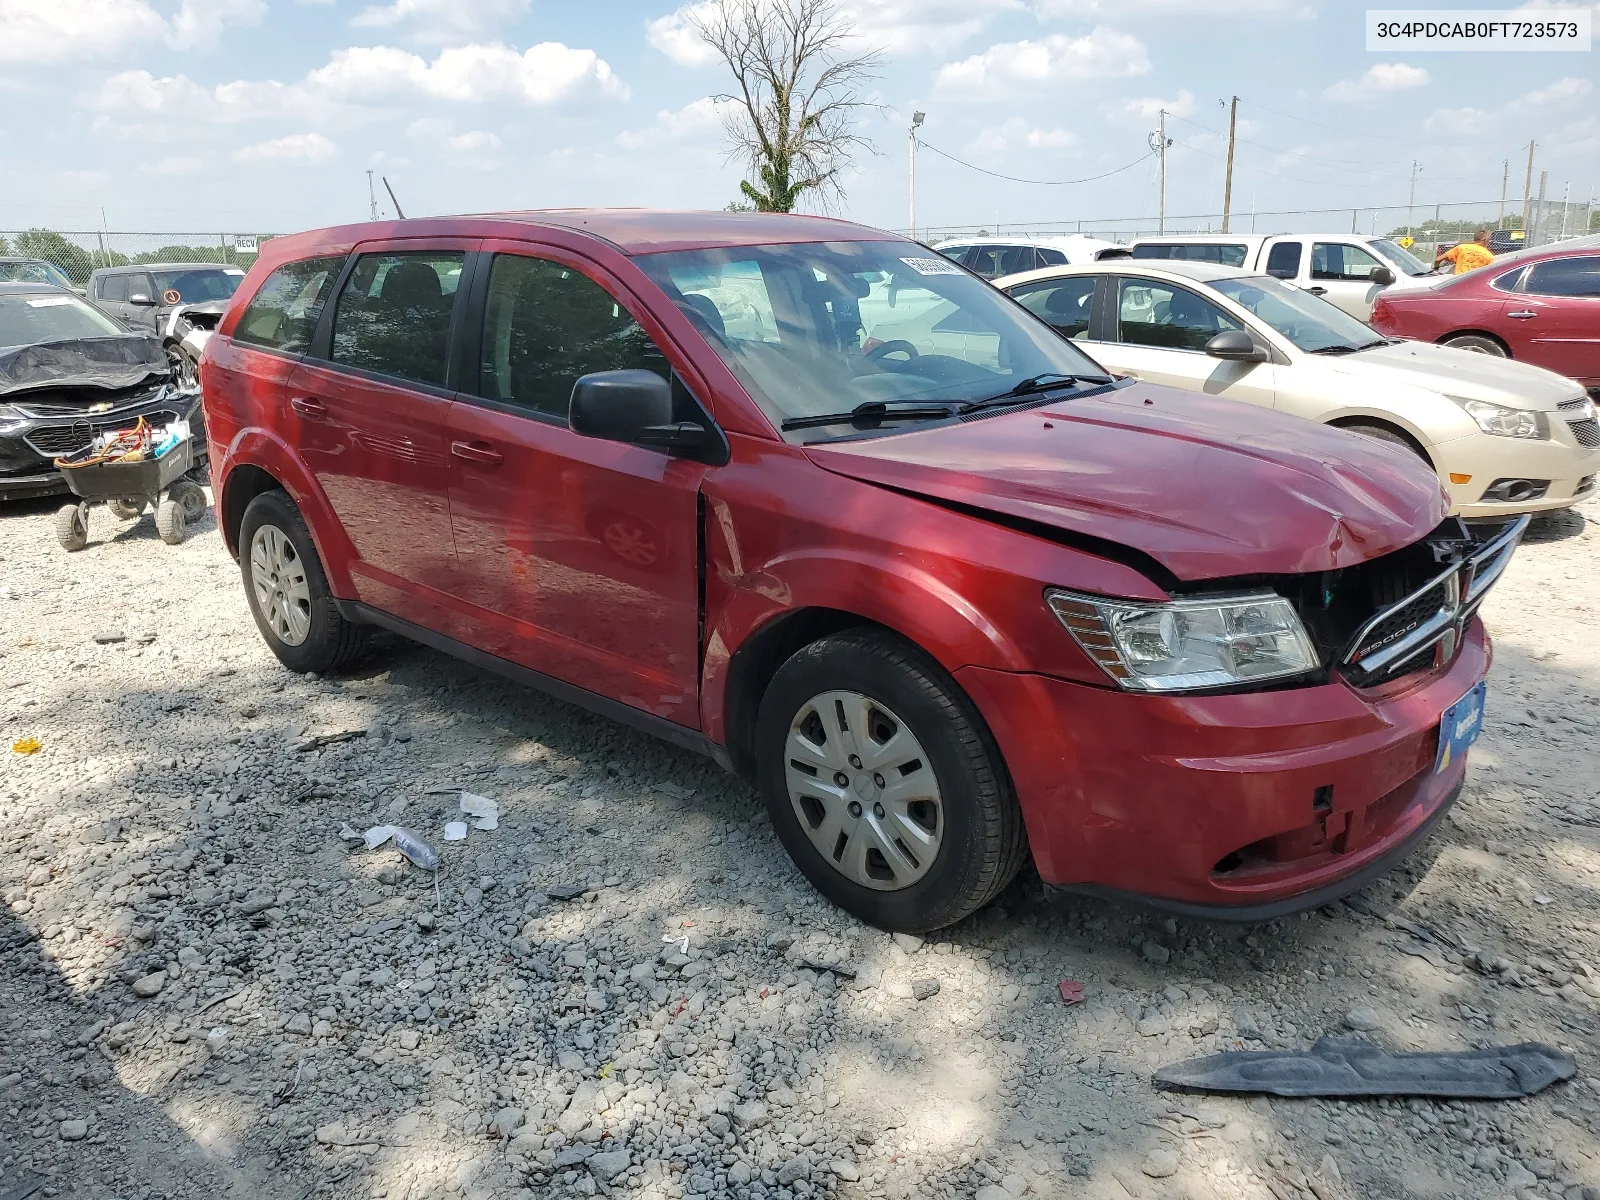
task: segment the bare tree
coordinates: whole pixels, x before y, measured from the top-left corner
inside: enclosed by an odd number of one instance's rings
[[[693,8],[688,21],[703,40],[724,60],[734,77],[737,92],[718,98],[735,102],[724,122],[736,158],[742,159],[757,182],[741,181],[741,192],[758,211],[790,212],[806,197],[823,206],[841,196],[840,176],[857,152],[872,150],[869,142],[854,131],[860,110],[878,107],[860,96],[858,91],[875,78],[881,58],[877,51],[852,52],[853,27],[831,0],[714,0],[713,5]]]

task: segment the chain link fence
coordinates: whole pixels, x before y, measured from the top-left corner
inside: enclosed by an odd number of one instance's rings
[[[1416,252],[1431,254],[1436,245],[1450,245],[1468,239],[1479,229],[1523,229],[1523,206],[1520,201],[1499,200],[1407,206],[1258,211],[1234,209],[1228,226],[1232,233],[1347,233],[1413,238]],[[1155,217],[1056,218],[1030,222],[920,227],[916,232],[921,240],[935,245],[942,240],[983,236],[1055,237],[1076,234],[1122,243],[1157,236],[1161,226]],[[1541,245],[1581,235],[1600,226],[1600,209],[1590,201],[1575,203],[1530,200],[1526,245]],[[1221,212],[1167,215],[1163,227],[1166,234],[1219,232],[1223,225]]]
[[[41,258],[64,270],[76,287],[84,288],[93,269],[104,267],[164,262],[181,263],[214,263],[249,268],[255,261],[259,244],[273,235],[181,232],[163,233],[116,231],[64,231],[37,229],[0,232],[0,257]],[[0,280],[7,276],[0,270]]]

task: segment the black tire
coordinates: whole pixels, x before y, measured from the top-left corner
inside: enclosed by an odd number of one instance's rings
[[[118,519],[130,521],[138,519],[143,513],[147,506],[147,500],[143,497],[135,496],[122,499],[115,499],[107,501],[107,509]]]
[[[835,904],[868,923],[890,931],[920,932],[951,925],[983,907],[1007,886],[1026,857],[1026,838],[1021,815],[1000,752],[975,706],[948,674],[926,654],[898,637],[875,630],[851,630],[825,638],[800,650],[778,669],[761,700],[756,737],[757,776],[771,820],[787,852],[813,885]],[[814,697],[833,690],[855,691],[897,712],[928,757],[941,794],[943,833],[934,861],[921,878],[897,891],[876,890],[846,877],[819,852],[804,831],[786,783],[786,752],[791,725]]]
[[[1441,344],[1445,346],[1507,359],[1509,355],[1505,346],[1494,338],[1476,334],[1462,334],[1444,338]]]
[[[85,507],[78,502],[59,507],[54,518],[54,529],[59,543],[67,552],[75,552],[84,548],[88,541],[87,524],[84,518]]]
[[[1413,442],[1403,435],[1391,428],[1381,425],[1356,423],[1339,426],[1345,430],[1394,445],[1420,457],[1424,457]]]
[[[258,494],[247,506],[241,522],[239,540],[241,574],[251,612],[262,635],[274,654],[287,668],[298,673],[326,673],[344,670],[358,661],[367,646],[369,628],[346,620],[338,610],[313,540],[298,508],[283,490],[274,490]],[[251,572],[251,546],[257,531],[268,525],[275,526],[288,541],[304,570],[309,595],[310,630],[297,646],[280,638],[260,610]]]
[[[209,506],[209,502],[204,489],[200,484],[185,478],[180,478],[171,485],[167,492],[168,498],[177,502],[182,508],[186,521],[195,522],[201,519]]]
[[[178,501],[168,498],[162,500],[156,508],[155,521],[158,534],[163,542],[169,545],[180,545],[184,538],[186,520],[183,507]]]

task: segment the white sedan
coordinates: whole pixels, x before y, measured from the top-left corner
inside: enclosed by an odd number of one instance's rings
[[[1282,280],[1240,269],[1205,263],[1123,259],[1020,273],[994,283],[1110,370],[1154,382],[1250,402],[1407,446],[1435,467],[1459,516],[1479,517],[1566,508],[1592,492],[1600,465],[1600,432],[1594,405],[1578,382],[1537,367],[1421,342],[1388,339],[1340,309]]]

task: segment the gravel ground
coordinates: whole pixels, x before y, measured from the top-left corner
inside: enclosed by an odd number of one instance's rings
[[[80,1197],[529,1197],[1078,1196],[1100,1198],[1600,1197],[1600,809],[1596,805],[1600,503],[1539,523],[1485,612],[1498,645],[1487,722],[1461,804],[1426,853],[1350,902],[1260,927],[1209,926],[1088,900],[1055,909],[1027,875],[986,912],[930,940],[881,934],[820,903],[777,847],[752,791],[704,761],[406,642],[386,639],[350,678],[296,678],[279,668],[250,621],[237,574],[209,520],[178,548],[96,510],[87,551],[68,556],[54,545],[48,503],[0,511],[0,735],[43,743],[32,756],[0,750],[0,890],[0,1190],[45,1175],[44,1195]],[[1295,1047],[1350,1026],[1394,1048],[1454,1048],[1543,1039],[1578,1056],[1579,1078],[1525,1102],[1494,1104],[1224,1100],[1156,1092],[1155,1067],[1223,1047]],[[342,825],[409,825],[442,852],[438,878],[339,837]],[[443,821],[460,816],[451,787],[497,799],[500,827],[444,843]],[[1085,984],[1083,1004],[1062,1003],[1061,980]]]

